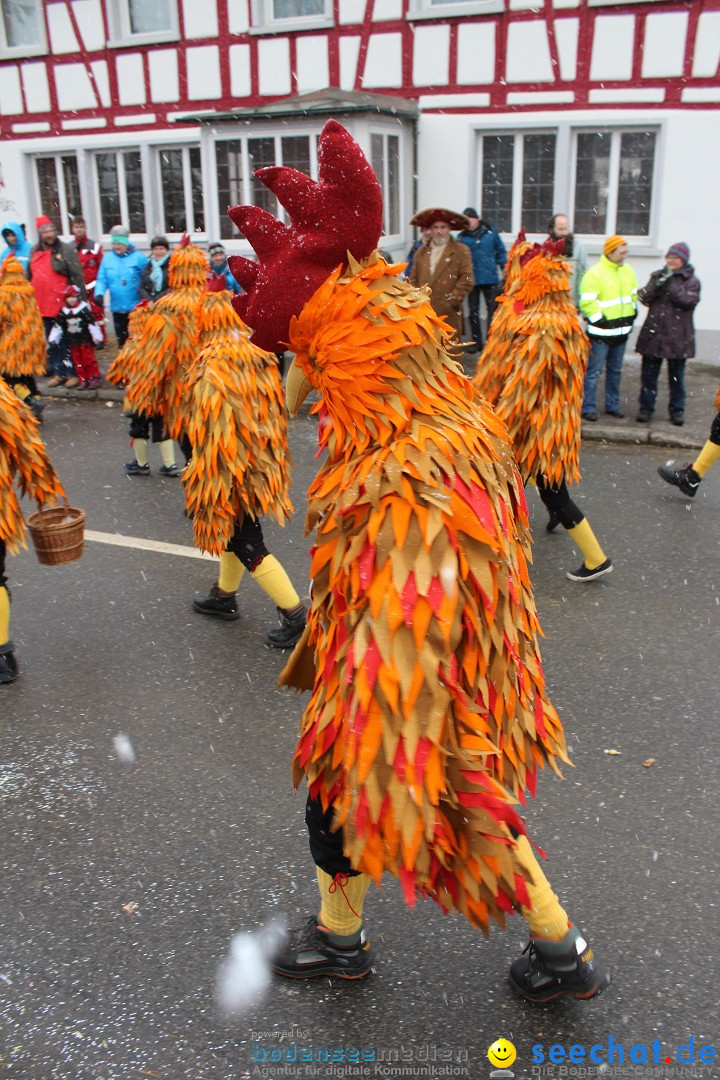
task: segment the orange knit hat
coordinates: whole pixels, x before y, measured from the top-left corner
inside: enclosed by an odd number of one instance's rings
[[[625,238],[620,235],[616,234],[609,237],[605,242],[603,249],[603,254],[608,255],[626,242]]]

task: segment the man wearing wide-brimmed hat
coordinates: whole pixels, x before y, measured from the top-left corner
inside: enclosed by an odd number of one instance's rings
[[[449,230],[469,228],[469,221],[465,216],[442,207],[431,207],[417,213],[410,223],[421,228],[431,228],[432,235],[429,247],[417,250],[410,275],[411,284],[418,287],[427,285],[430,289],[431,304],[438,315],[444,316],[458,336],[462,338],[463,328],[462,304],[465,297],[474,285],[471,256],[467,246],[452,239]]]

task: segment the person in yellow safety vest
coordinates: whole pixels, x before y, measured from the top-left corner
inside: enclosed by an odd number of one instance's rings
[[[600,260],[592,265],[583,276],[580,288],[580,311],[588,321],[587,332],[592,347],[585,376],[582,419],[597,422],[596,387],[602,368],[606,366],[605,413],[622,419],[624,415],[620,407],[620,379],[626,343],[637,314],[637,298],[638,283],[634,270],[625,263],[628,252],[627,244],[623,236],[613,235],[606,240]]]

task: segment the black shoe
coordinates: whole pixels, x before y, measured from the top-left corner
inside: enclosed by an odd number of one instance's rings
[[[598,413],[594,411],[590,412],[580,414],[582,419],[587,421],[594,422],[598,421],[599,417]]]
[[[599,994],[610,985],[611,977],[579,934],[568,953],[553,955],[543,951],[541,942],[537,940],[530,942],[519,959],[512,964],[510,971],[510,983],[526,1000],[537,1003],[546,1003],[566,995],[581,999],[589,999]]]
[[[4,653],[0,653],[0,685],[12,683],[16,678],[18,674],[18,666],[13,652],[9,651]]]
[[[568,579],[578,582],[587,582],[595,580],[612,572],[614,566],[608,557],[604,562],[594,569],[587,568],[584,563],[574,572],[568,571],[566,575]]]
[[[607,410],[606,409],[605,414],[620,419],[625,418],[625,414],[621,410],[617,409]]]
[[[557,528],[561,524],[560,519],[557,514],[553,511],[549,511],[549,518],[546,524],[546,531],[549,533],[553,533]]]
[[[684,426],[684,414],[676,414],[675,416],[671,416],[670,419],[671,424],[675,426]]]
[[[373,959],[370,945],[361,931],[357,944],[350,947],[340,947],[331,943],[328,931],[318,925],[315,917],[311,916],[303,928],[291,931],[290,940],[277,957],[270,961],[272,969],[278,974],[290,978],[308,978],[320,976],[334,976],[345,979],[357,979],[365,977],[371,972]]]
[[[180,472],[176,464],[166,466],[164,465],[158,469],[158,475],[169,477],[180,477]]]
[[[192,602],[193,609],[197,612],[226,621],[236,621],[239,617],[236,594],[221,596],[217,584],[212,587],[208,596],[196,595]]]
[[[150,469],[149,464],[141,465],[135,460],[125,465],[125,473],[129,476],[150,476]]]
[[[270,632],[266,637],[266,643],[275,648],[284,649],[292,647],[298,642],[304,631],[306,623],[307,612],[304,606],[297,615],[288,616],[282,609],[277,608],[281,621],[279,629]]]
[[[38,423],[43,423],[42,415],[46,405],[38,396],[29,396],[26,402]]]
[[[702,478],[693,468],[691,464],[687,464],[681,468],[674,468],[674,462],[670,460],[658,468],[658,473],[666,482],[677,487],[689,497],[694,498]]]
[[[652,414],[644,410],[640,410],[636,416],[636,422],[641,423],[650,423],[652,418]]]

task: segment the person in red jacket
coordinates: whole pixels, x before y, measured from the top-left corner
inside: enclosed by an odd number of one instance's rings
[[[39,240],[31,252],[28,267],[28,277],[32,282],[39,311],[42,316],[47,340],[52,329],[54,321],[63,306],[67,284],[76,284],[82,298],[86,298],[85,280],[74,245],[65,244],[60,241],[54,226],[48,217],[43,215],[35,219]],[[68,345],[64,342],[48,345],[48,358],[54,374],[49,385],[77,386],[79,381],[75,374]]]
[[[101,338],[95,347],[102,348],[106,341],[104,309],[95,299],[93,294],[98,272],[103,255],[102,245],[87,236],[85,219],[79,216],[72,221],[72,232],[74,237],[76,250],[83,274],[88,295],[87,301],[94,317],[96,325],[101,329]]]

